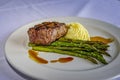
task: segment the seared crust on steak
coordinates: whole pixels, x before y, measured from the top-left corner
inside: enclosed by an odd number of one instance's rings
[[[44,45],[48,45],[57,39],[58,39],[66,34],[68,29],[67,28],[65,23],[53,22],[43,22],[43,23],[33,26],[35,27],[29,28],[28,33],[30,43],[32,43]]]

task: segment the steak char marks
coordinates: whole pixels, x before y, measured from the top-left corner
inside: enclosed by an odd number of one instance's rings
[[[33,26],[35,27],[29,28],[28,33],[30,43],[33,43],[43,45],[50,45],[50,43],[51,43],[57,39],[58,39],[66,34],[68,29],[67,28],[65,23],[53,22],[43,22],[43,23]]]

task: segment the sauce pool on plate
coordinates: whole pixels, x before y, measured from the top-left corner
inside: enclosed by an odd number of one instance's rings
[[[33,50],[28,50],[29,58],[38,63],[43,64],[47,64],[48,62],[48,61],[43,58],[39,56],[38,57],[38,52]],[[56,60],[52,60],[49,62],[53,63],[59,62],[62,63],[66,63],[72,61],[74,59],[71,57],[63,57],[65,58],[60,58]]]
[[[60,58],[57,60],[52,60],[49,62],[53,63],[57,62],[64,63],[70,62],[74,59],[71,57],[67,57],[65,58]]]
[[[106,38],[98,36],[93,36],[95,37],[90,37],[90,40],[93,41],[98,41],[102,42],[106,44],[110,43],[114,40],[110,38]]]
[[[47,64],[48,62],[48,61],[40,57],[38,57],[38,52],[37,52],[33,50],[30,50],[28,51],[30,59],[34,60],[36,62],[43,64]]]

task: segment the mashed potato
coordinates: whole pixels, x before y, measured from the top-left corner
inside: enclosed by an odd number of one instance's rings
[[[84,27],[82,27],[84,26],[79,23],[75,22],[74,23],[70,23],[66,25],[69,27],[69,28],[67,33],[65,37],[65,38],[69,39],[82,40],[90,40],[90,37],[88,32],[86,28]]]

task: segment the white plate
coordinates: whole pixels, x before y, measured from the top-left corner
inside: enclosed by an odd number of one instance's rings
[[[119,75],[120,71],[120,57],[119,53],[120,47],[120,29],[113,25],[108,23],[93,19],[84,18],[74,17],[63,17],[61,18],[53,18],[41,20],[36,21],[23,26],[11,34],[6,43],[5,47],[6,57],[9,62],[14,68],[27,75],[37,79],[50,80],[100,80],[113,78]],[[28,29],[36,24],[43,22],[44,21],[56,21],[68,23],[71,22],[78,22],[84,25],[88,30],[91,36],[100,36],[114,39],[114,42],[110,44],[110,47],[108,51],[111,55],[113,57],[109,58],[104,56],[105,58],[109,63],[108,65],[103,65],[101,64],[97,65],[90,63],[90,62],[80,58],[74,57],[74,59],[72,62],[61,64],[63,63],[53,63],[43,64],[39,64],[31,60],[28,56],[28,52],[29,48],[27,47],[28,39],[27,31]],[[54,59],[58,59],[58,57],[64,57],[69,55],[62,55],[54,53],[48,53],[40,52],[40,54],[39,55],[43,57],[49,61],[49,60]]]

